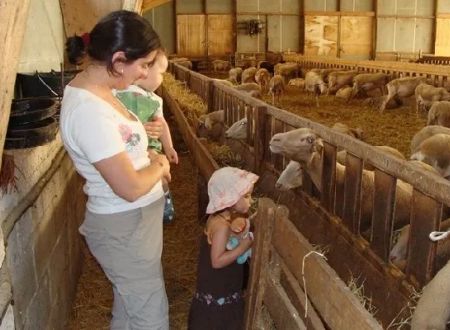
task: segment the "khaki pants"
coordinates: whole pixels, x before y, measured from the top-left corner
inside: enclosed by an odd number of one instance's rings
[[[86,211],[85,221],[80,228],[80,232],[84,235],[90,250],[100,264],[113,286],[114,297],[113,316],[111,323],[111,330],[138,330],[169,329],[168,314],[168,303],[164,283],[161,264],[162,242],[162,221],[164,202],[164,197],[157,201],[143,208],[112,214],[96,214]]]

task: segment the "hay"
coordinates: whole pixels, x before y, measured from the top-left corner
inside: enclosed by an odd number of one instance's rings
[[[18,169],[14,161],[14,156],[3,151],[2,158],[2,162],[0,172],[0,191],[2,195],[17,192],[18,188],[17,187],[17,177],[14,170]]]
[[[377,311],[376,307],[372,304],[372,298],[365,295],[364,286],[364,284],[365,280],[361,280],[360,277],[355,278],[352,273],[347,284],[350,290],[356,297],[364,308],[373,316],[375,316]]]
[[[193,122],[201,116],[207,113],[207,106],[203,100],[196,94],[192,92],[187,88],[186,89],[186,84],[175,79],[174,76],[169,73],[164,73],[163,85],[169,94],[176,100],[186,117],[192,122]]]
[[[421,292],[413,291],[409,298],[408,302],[399,312],[396,316],[386,328],[388,330],[403,330],[410,329],[410,323],[412,319],[417,303],[421,296]]]
[[[243,168],[244,164],[243,160],[239,154],[233,153],[230,147],[226,145],[222,145],[212,141],[202,138],[201,141],[205,146],[208,150],[212,157],[217,163],[221,167],[231,166],[234,167]]]
[[[394,109],[387,109],[381,114],[370,106],[364,103],[364,99],[355,99],[347,103],[345,101],[337,99],[332,95],[326,95],[320,96],[319,101],[320,107],[316,108],[314,98],[306,93],[293,86],[286,86],[286,92],[277,105],[278,107],[301,116],[330,127],[337,122],[340,122],[354,128],[359,127],[363,129],[365,142],[372,145],[387,145],[396,148],[408,158],[410,154],[410,142],[414,134],[426,125],[426,119],[424,114],[417,116],[414,108],[412,104],[413,99],[407,100],[404,105]],[[263,100],[271,105],[271,96],[264,95]]]

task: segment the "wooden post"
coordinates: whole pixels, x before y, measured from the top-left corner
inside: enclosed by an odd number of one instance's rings
[[[266,141],[265,140],[266,136],[265,132],[266,124],[266,107],[259,106],[255,108],[254,114],[253,119],[254,117],[254,129],[255,133],[254,142],[254,150],[255,156],[253,168],[253,171],[258,174],[261,174],[262,169],[262,165],[264,161],[264,157]],[[252,133],[248,130],[247,136]],[[250,125],[248,125],[248,129],[249,129]]]
[[[250,266],[250,273],[248,291],[246,302],[245,315],[244,319],[245,323],[244,329],[249,330],[255,329],[255,321],[261,308],[263,295],[264,295],[264,285],[268,269],[268,263],[270,255],[270,245],[271,237],[275,216],[275,205],[272,200],[265,198],[259,198],[258,214],[255,220],[255,240],[252,249],[253,252],[252,259]]]
[[[214,98],[215,88],[213,82],[213,80],[208,80],[207,87],[207,91],[208,95],[207,100],[207,109],[208,113],[214,111]],[[226,123],[226,120],[225,121]]]
[[[0,0],[0,34],[2,58],[0,61],[0,79],[2,83],[0,88],[0,92],[2,96],[0,102],[0,155],[2,155],[10,113],[11,103],[14,93],[14,86],[21,49],[27,21],[30,0],[14,1]],[[0,158],[0,167],[1,165],[1,156]]]
[[[372,250],[384,261],[389,261],[389,256],[390,241],[393,227],[393,217],[396,189],[396,178],[375,168],[374,193],[373,212],[371,246]]]

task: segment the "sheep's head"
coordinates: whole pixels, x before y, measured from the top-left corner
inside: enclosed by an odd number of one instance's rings
[[[291,160],[283,171],[280,175],[275,185],[276,189],[281,191],[285,191],[296,188],[302,186],[303,182],[303,169],[300,163]]]
[[[269,146],[272,153],[281,154],[293,160],[300,162],[309,162],[311,159],[314,152],[319,150],[321,146],[321,140],[308,128],[300,128],[288,132],[275,134],[270,141]]]
[[[247,137],[247,118],[245,117],[240,120],[236,122],[227,130],[226,129],[225,136],[226,138],[237,139],[246,139]]]

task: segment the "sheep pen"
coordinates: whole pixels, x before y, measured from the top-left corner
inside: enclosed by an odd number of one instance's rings
[[[370,99],[355,98],[349,102],[346,102],[337,98],[333,95],[323,95],[319,96],[320,104],[319,108],[316,107],[314,98],[303,90],[297,87],[286,84],[284,93],[276,104],[277,107],[327,126],[331,127],[337,122],[343,123],[351,127],[360,127],[364,132],[364,141],[369,144],[374,145],[386,145],[396,148],[408,158],[410,154],[410,142],[415,133],[425,126],[427,121],[426,113],[422,112],[417,115],[415,108],[415,102],[414,97],[403,99],[403,105],[392,109],[386,109],[381,115],[377,110],[375,105],[371,105],[367,100],[371,100],[381,102],[379,95],[374,93]],[[212,72],[201,72],[209,77],[220,78],[226,78],[226,74],[222,73],[220,74]],[[272,99],[271,95],[263,94],[261,99],[268,104],[272,104]]]

